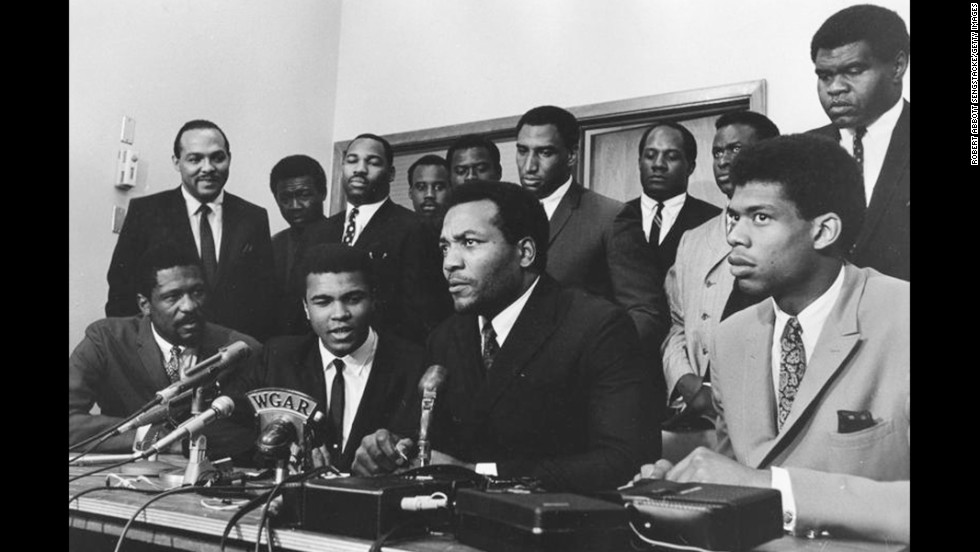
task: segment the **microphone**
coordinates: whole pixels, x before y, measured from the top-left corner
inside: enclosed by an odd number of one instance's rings
[[[298,442],[299,438],[297,434],[296,428],[288,418],[284,417],[280,417],[269,423],[262,432],[257,441],[256,446],[259,453],[265,457],[273,459],[282,460],[288,459],[290,455],[290,444]]]
[[[420,380],[419,388],[422,393],[420,427],[418,444],[419,448],[420,466],[428,466],[431,461],[431,444],[428,437],[428,432],[431,420],[431,415],[438,391],[444,383],[448,375],[446,368],[440,365],[431,365]]]
[[[244,341],[239,341],[222,348],[216,354],[186,370],[181,380],[172,384],[156,393],[156,402],[163,403],[171,401],[178,395],[189,389],[196,387],[227,367],[234,365],[238,361],[246,358],[252,353],[250,348]]]
[[[158,423],[167,420],[170,412],[170,403],[177,402],[185,399],[191,395],[194,389],[188,389],[172,398],[168,403],[157,405],[120,426],[114,430],[113,435],[119,435],[138,428],[144,425]]]
[[[207,425],[218,419],[228,417],[234,409],[234,401],[226,396],[219,396],[212,403],[209,409],[182,424],[175,430],[158,441],[145,451],[133,453],[132,458],[137,459],[146,458],[161,451],[184,437],[193,437]]]

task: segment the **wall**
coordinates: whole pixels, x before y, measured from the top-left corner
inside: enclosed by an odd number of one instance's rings
[[[424,3],[393,0],[360,0],[344,3],[334,140],[349,139],[361,132],[392,133],[520,114],[539,104],[571,106],[699,88],[763,78],[768,81],[768,113],[785,132],[800,131],[827,123],[816,97],[816,82],[809,56],[809,40],[828,15],[859,1],[831,0],[747,0],[739,3],[714,0],[537,0],[428,0]],[[910,0],[873,0],[899,13],[910,27]],[[909,74],[904,95],[909,98]]]
[[[331,162],[341,10],[341,0],[284,0],[273,2],[254,0],[82,0],[69,2],[69,351],[81,340],[86,324],[102,317],[107,291],[105,276],[117,236],[110,231],[112,205],[126,206],[130,198],[175,187],[180,181],[170,160],[175,133],[185,121],[197,118],[211,119],[225,130],[231,144],[232,162],[227,190],[269,210],[273,233],[285,227],[268,189],[268,174],[277,159],[293,153],[307,153],[329,168]],[[136,118],[135,147],[141,154],[137,187],[123,194],[112,186],[122,115]]]

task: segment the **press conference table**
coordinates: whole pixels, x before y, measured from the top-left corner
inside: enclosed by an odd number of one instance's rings
[[[201,494],[189,493],[166,497],[155,503],[138,516],[136,521],[127,533],[124,549],[132,549],[134,541],[172,549],[207,552],[219,550],[220,536],[235,510],[214,510],[203,507]],[[110,550],[126,522],[138,508],[153,495],[106,489],[87,494],[69,505],[69,549],[80,552],[105,548]],[[277,550],[320,552],[324,551],[351,552],[367,551],[372,543],[365,540],[287,528],[273,528],[273,543]],[[755,552],[895,552],[904,550],[904,546],[867,542],[784,537],[755,548]],[[453,535],[429,535],[411,540],[398,540],[383,550],[414,552],[480,552],[478,549],[457,542]],[[226,550],[253,550],[260,515],[257,509],[242,518],[230,533]],[[81,478],[69,484],[69,497],[88,488],[105,485],[106,473]],[[69,477],[95,468],[87,465],[83,468],[69,468]],[[186,462],[182,459],[160,458],[176,464]],[[267,536],[263,532],[263,544]]]

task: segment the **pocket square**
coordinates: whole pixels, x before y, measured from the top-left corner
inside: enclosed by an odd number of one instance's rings
[[[843,434],[854,433],[873,426],[875,423],[874,419],[870,411],[858,411],[838,410],[838,433]]]
[[[251,252],[253,248],[251,243],[247,243],[242,247],[241,251],[241,255],[245,255]]]

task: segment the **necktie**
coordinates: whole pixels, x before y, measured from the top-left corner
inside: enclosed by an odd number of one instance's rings
[[[331,424],[333,428],[333,439],[331,443],[331,453],[342,454],[343,442],[343,434],[345,399],[345,382],[343,374],[345,364],[341,359],[336,359],[333,363],[336,370],[331,389],[329,405],[329,413]]]
[[[779,385],[778,425],[780,430],[790,411],[798,389],[806,368],[806,360],[804,347],[801,336],[802,330],[796,317],[791,317],[786,324],[781,340],[781,351]]]
[[[181,354],[181,349],[177,346],[172,346],[170,353],[170,357],[165,367],[166,371],[171,383],[174,383],[180,380]]]
[[[653,220],[650,230],[648,242],[654,245],[659,245],[659,239],[662,223],[662,211],[664,204],[658,201],[655,208]]]
[[[492,367],[494,358],[499,349],[496,339],[496,334],[489,319],[482,329],[483,343],[483,351],[482,358],[485,369],[488,374]]]
[[[215,275],[217,271],[217,261],[214,238],[208,217],[212,210],[207,204],[202,204],[198,211],[200,215],[200,223],[201,257],[205,275],[205,279],[209,286],[213,286]]]
[[[342,243],[349,246],[353,245],[355,230],[355,219],[359,212],[358,207],[354,206],[348,215],[348,220],[344,234]]]
[[[853,146],[853,155],[858,164],[863,177],[863,168],[864,152],[862,139],[867,131],[867,127],[857,127],[854,129]]]

